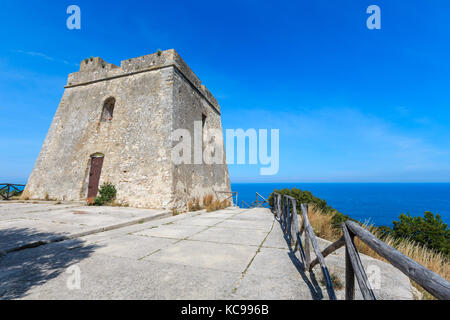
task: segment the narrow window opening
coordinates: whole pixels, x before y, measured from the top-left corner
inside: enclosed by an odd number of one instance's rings
[[[206,146],[205,143],[206,145],[206,132],[205,128],[206,126],[206,122],[207,116],[204,114],[202,114],[202,135],[203,147],[202,149],[204,150]]]
[[[115,99],[111,97],[106,100],[103,106],[103,108],[101,118],[101,122],[108,122],[113,120],[114,111],[115,103]]]
[[[207,117],[205,114],[202,114],[202,128],[204,129],[206,125],[206,121]]]

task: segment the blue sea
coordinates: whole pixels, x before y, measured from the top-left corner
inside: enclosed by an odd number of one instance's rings
[[[440,214],[444,222],[450,224],[450,183],[269,183],[265,184],[261,183],[256,184],[246,183],[232,183],[232,190],[238,192],[238,204],[242,205],[242,200],[249,204],[255,201],[257,192],[267,198],[276,189],[291,188],[295,187],[302,190],[308,190],[318,197],[327,201],[328,205],[353,218],[363,222],[369,221],[375,225],[383,225],[392,226],[392,221],[397,220],[400,213],[409,213],[414,216],[423,216],[425,210]]]

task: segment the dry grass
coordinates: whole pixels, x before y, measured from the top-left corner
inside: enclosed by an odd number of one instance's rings
[[[333,285],[334,289],[339,290],[345,289],[344,288],[344,286],[338,275],[335,273],[331,272],[330,275],[330,279]],[[324,277],[323,274],[321,274],[319,280],[320,284],[325,287],[326,286],[326,282]]]
[[[341,235],[332,227],[332,215],[324,214],[319,210],[310,205],[308,217],[310,221],[312,227],[316,235],[321,238],[331,241],[334,241],[340,238]]]
[[[448,259],[442,254],[426,248],[419,244],[407,239],[395,239],[389,236],[382,239],[386,244],[396,249],[417,262],[426,268],[440,275],[449,282],[450,276],[450,264]],[[386,262],[387,261],[361,241],[355,237],[355,244],[360,252],[364,254]],[[412,281],[413,286],[422,294],[422,298],[427,300],[436,299],[427,292],[419,285]],[[373,227],[368,226],[367,229],[377,236],[377,233],[373,231]]]
[[[430,270],[440,275],[449,282],[450,276],[450,263],[447,257],[442,254],[426,248],[419,244],[407,239],[395,239],[389,236],[382,239],[386,244],[396,249],[425,267]],[[331,222],[333,216],[323,213],[317,209],[310,206],[309,214],[308,215],[314,231],[318,237],[331,241],[335,241],[341,237],[343,231],[339,230],[333,229]],[[356,237],[355,240],[355,244],[359,252],[368,256],[387,262],[387,261],[370,248],[364,243]],[[422,294],[422,299],[435,299],[420,286],[414,282],[412,282],[413,286]],[[365,226],[365,228],[372,232],[375,236],[380,237],[375,230],[373,226]]]
[[[203,206],[206,207],[210,206],[214,199],[214,196],[212,194],[208,194],[203,197]]]
[[[198,211],[203,209],[201,205],[200,204],[200,199],[197,197],[193,199],[195,200],[190,200],[188,203],[187,208],[188,206],[188,211],[191,212]]]
[[[230,202],[228,200],[224,200],[222,201],[215,199],[217,200],[212,201],[209,206],[206,207],[207,212],[211,212],[219,210],[224,209],[231,206]]]
[[[208,194],[204,196],[203,196],[201,205],[200,203],[200,198],[197,197],[192,200],[189,201],[187,205],[188,209],[189,212],[198,211],[204,209],[206,209],[207,212],[211,212],[219,210],[224,209],[231,206],[231,205],[230,201],[226,200],[221,201],[217,199],[211,194]]]

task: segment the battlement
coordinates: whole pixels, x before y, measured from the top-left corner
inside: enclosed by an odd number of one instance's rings
[[[220,112],[220,108],[217,101],[207,88],[202,84],[200,80],[184,61],[178,53],[173,49],[163,51],[159,51],[153,54],[121,61],[121,66],[119,67],[113,64],[109,63],[98,57],[94,57],[83,60],[80,64],[80,71],[69,74],[66,88],[87,85],[92,83],[114,79],[144,72],[148,72],[164,68],[174,67],[216,110]]]

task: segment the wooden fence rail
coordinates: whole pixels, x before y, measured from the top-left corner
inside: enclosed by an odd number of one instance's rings
[[[14,184],[8,183],[0,183],[0,195],[3,200],[10,200],[15,194],[16,193],[21,193],[23,190],[18,189],[21,187],[25,187],[25,185]]]
[[[421,286],[428,292],[435,297],[442,300],[450,300],[450,282],[446,281],[444,278],[421,265],[412,259],[406,256],[400,252],[384,243],[358,224],[352,221],[348,221],[344,224],[348,229],[350,233],[357,237],[368,246],[382,257],[391,263],[395,267]]]
[[[233,207],[234,206],[238,206],[238,192],[226,191],[214,191],[215,193],[216,198],[220,200],[221,201],[228,201],[231,199]],[[223,195],[225,196],[222,196]]]
[[[269,208],[270,206],[269,201],[261,195],[258,193],[256,193],[256,200],[249,205],[244,201],[242,201],[242,208]]]
[[[415,261],[393,248],[384,243],[358,224],[352,221],[348,221],[342,224],[343,237],[330,245],[321,252],[318,247],[317,240],[308,218],[308,204],[300,204],[302,220],[301,226],[298,222],[296,200],[289,196],[282,196],[278,193],[274,193],[273,211],[279,220],[290,245],[295,241],[295,249],[299,248],[301,256],[305,264],[305,268],[309,271],[318,264],[320,264],[330,299],[336,299],[333,287],[324,258],[345,245],[346,251],[345,261],[346,273],[345,298],[352,301],[355,297],[355,277],[365,300],[377,300],[363,266],[358,252],[353,239],[357,237],[378,254],[385,259],[436,298],[444,300],[450,300],[450,283],[439,275],[427,269]],[[310,260],[310,241],[316,257],[314,261]],[[305,243],[303,248],[301,238],[303,231],[305,235]]]
[[[311,257],[310,242],[321,267],[329,297],[332,300],[336,300],[336,296],[334,290],[330,275],[324,259],[318,245],[317,239],[309,221],[308,214],[308,204],[301,204],[301,225],[299,222],[297,210],[297,202],[295,198],[285,195],[285,196],[275,193],[274,202],[274,210],[280,222],[288,242],[291,247],[294,247],[294,252],[298,249],[301,257],[305,265],[305,270],[310,270]],[[305,243],[303,247],[301,237],[304,232],[305,234]]]

